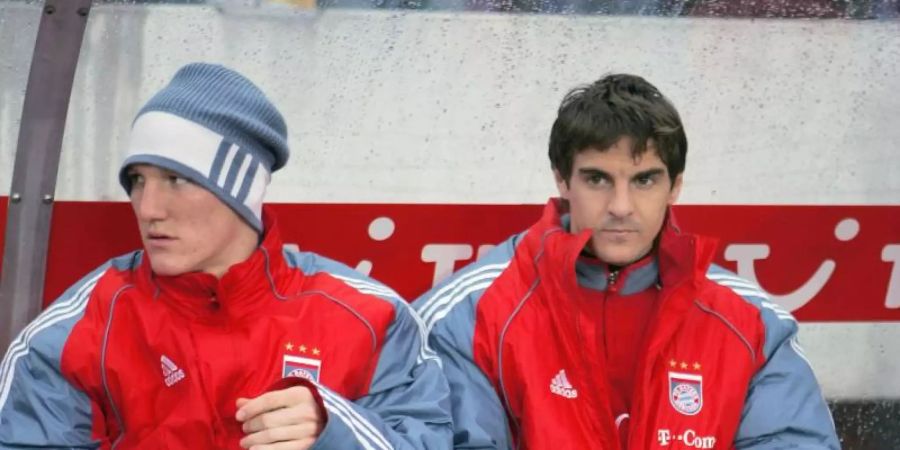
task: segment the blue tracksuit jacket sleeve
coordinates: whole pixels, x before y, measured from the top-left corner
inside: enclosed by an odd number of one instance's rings
[[[291,264],[302,268],[307,273],[326,272],[365,294],[369,294],[389,303],[394,307],[395,314],[382,342],[373,377],[366,395],[352,400],[345,398],[322,385],[318,385],[328,416],[325,428],[311,449],[320,450],[448,449],[451,444],[452,431],[449,390],[446,379],[441,370],[439,357],[428,347],[425,331],[418,315],[397,293],[384,285],[338,262],[307,252],[285,251]]]
[[[737,449],[770,450],[786,448],[805,449],[841,449],[831,415],[812,370],[799,344],[797,334],[797,324],[787,313],[763,310],[763,314],[767,321],[766,363],[752,380],[735,443]]]
[[[489,380],[472,359],[471,334],[461,336],[457,334],[459,322],[458,312],[445,317],[430,333],[430,342],[442,359],[444,372],[450,384],[452,402],[453,424],[453,439],[454,449],[511,449],[508,423],[502,402]],[[470,342],[460,344],[466,340]]]
[[[720,268],[713,268],[711,277],[723,285],[730,287],[747,301],[759,307],[766,333],[764,347],[765,363],[751,381],[740,424],[735,440],[735,447],[742,450],[811,449],[841,449],[831,415],[812,369],[799,344],[797,322],[791,314],[773,302],[763,290],[754,284]]]
[[[93,411],[92,402],[86,394],[69,383],[61,374],[61,361],[63,348],[75,323],[81,318],[96,283],[109,264],[97,269],[70,288],[21,332],[11,344],[0,366],[0,449],[95,449],[101,444],[92,437]]]
[[[319,390],[329,417],[325,428],[313,447],[315,449],[358,449],[375,450],[398,449],[446,449],[450,447],[452,429],[449,411],[449,390],[437,356],[427,347],[419,318],[404,301],[398,299],[395,303],[398,315],[388,331],[368,395],[351,401],[320,385]]]
[[[473,342],[475,329],[476,307],[483,293],[507,267],[521,235],[511,238],[474,263],[461,270],[416,300],[413,305],[422,317],[429,335],[429,343],[441,358],[443,370],[450,385],[453,420],[453,437],[454,449],[509,449],[511,443],[506,413],[501,399],[490,380],[476,363],[473,356]]]

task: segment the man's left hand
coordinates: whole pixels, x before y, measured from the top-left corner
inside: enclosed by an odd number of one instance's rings
[[[243,430],[247,435],[239,442],[242,448],[256,450],[306,450],[312,446],[324,427],[324,420],[312,392],[306,386],[296,386],[287,389],[269,392],[252,399],[241,398],[237,400],[236,419],[243,424]]]

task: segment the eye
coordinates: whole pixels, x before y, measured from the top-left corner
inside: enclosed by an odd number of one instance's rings
[[[171,174],[168,176],[168,180],[171,184],[176,185],[181,185],[192,184],[192,182],[188,179],[184,177],[180,176],[176,174]]]
[[[143,176],[135,172],[129,172],[127,175],[129,182],[132,187],[140,185],[142,185],[144,180]]]
[[[653,175],[643,175],[636,178],[634,182],[637,187],[642,188],[647,188],[651,187],[655,184],[657,176]]]
[[[592,186],[600,186],[608,184],[608,180],[607,177],[601,174],[589,174],[585,179],[586,183]]]

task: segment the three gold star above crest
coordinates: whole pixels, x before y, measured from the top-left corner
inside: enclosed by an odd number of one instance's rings
[[[300,344],[302,345],[296,346],[296,348],[298,353],[303,353],[303,354],[307,353],[308,349],[307,345]],[[295,345],[291,342],[285,343],[285,350],[290,351],[294,351]],[[321,350],[316,347],[312,347],[312,354],[317,356],[321,354]]]
[[[689,362],[683,361],[679,362],[673,359],[669,359],[669,366],[672,368],[688,369],[690,367],[698,371],[703,367],[699,362],[695,362],[692,364],[687,363]]]

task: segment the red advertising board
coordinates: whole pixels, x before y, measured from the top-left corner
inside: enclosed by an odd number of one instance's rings
[[[676,214],[683,230],[719,237],[722,241],[716,262],[757,282],[803,321],[900,321],[900,206],[823,206],[677,205]],[[480,252],[530,225],[540,214],[543,205],[323,204],[273,204],[286,242],[296,242],[300,248],[320,253],[354,266],[391,286],[410,300],[428,289],[439,278],[475,259]],[[140,246],[133,217],[127,203],[97,202],[60,202],[54,206],[44,303],[49,302],[83,274],[112,256]],[[5,229],[6,199],[0,197],[0,232]]]

